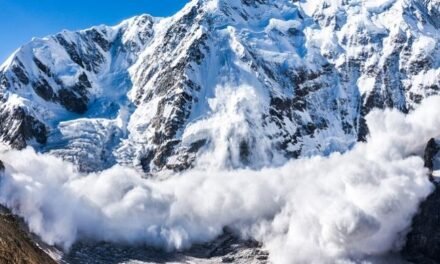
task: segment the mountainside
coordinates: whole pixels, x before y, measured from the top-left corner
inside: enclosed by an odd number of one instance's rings
[[[21,264],[39,264],[44,263],[51,264],[55,264],[56,262],[40,248],[36,246],[26,233],[20,229],[18,221],[10,214],[5,214],[0,211],[0,235],[1,239],[0,244],[0,263]]]
[[[252,0],[194,0],[173,17],[158,19],[146,15],[133,18],[113,27],[101,26],[77,32],[64,31],[54,36],[33,40],[16,51],[0,68],[0,137],[16,149],[30,145],[42,152],[53,153],[78,164],[83,171],[98,171],[118,163],[151,172],[165,169],[184,170],[197,162],[201,165],[212,162],[206,154],[214,150],[224,158],[215,162],[218,167],[234,168],[245,167],[257,168],[281,163],[290,158],[348,150],[356,141],[365,139],[368,131],[363,118],[372,108],[394,107],[404,112],[410,111],[425,97],[438,93],[440,84],[440,32],[440,2],[435,0],[345,1],[330,1]]]
[[[192,0],[173,17],[159,18],[143,15],[126,20],[115,26],[99,26],[75,32],[66,31],[40,39],[35,39],[21,47],[0,66],[0,142],[0,173],[0,203],[24,220],[29,229],[50,246],[64,248],[66,254],[57,256],[67,263],[187,262],[192,263],[388,263],[401,260],[393,254],[401,250],[405,258],[416,261],[439,261],[438,219],[440,160],[440,97],[432,96],[440,94],[440,0]],[[48,258],[34,246],[31,257]],[[0,217],[0,225],[13,223],[14,219]],[[0,241],[13,233],[0,231]],[[8,248],[0,259],[16,250]],[[17,237],[30,245],[29,237]],[[395,111],[373,111],[377,108]]]

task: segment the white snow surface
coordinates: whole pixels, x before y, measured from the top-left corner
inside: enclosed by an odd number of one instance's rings
[[[435,3],[400,0],[374,1],[305,1],[271,0],[264,3],[250,1],[248,6],[237,0],[194,0],[174,16],[160,19],[144,15],[127,20],[114,27],[101,26],[78,32],[62,31],[61,36],[77,46],[81,56],[97,63],[88,69],[75,63],[55,37],[36,39],[20,48],[0,68],[11,85],[3,87],[2,93],[7,105],[15,105],[18,97],[28,112],[49,127],[48,145],[33,146],[45,152],[51,152],[71,160],[70,153],[90,148],[92,152],[102,152],[106,155],[95,155],[96,160],[76,159],[89,171],[99,171],[116,163],[139,168],[143,157],[153,153],[155,159],[146,165],[153,171],[165,169],[155,161],[165,145],[174,141],[178,142],[164,162],[167,166],[180,163],[187,158],[187,150],[198,140],[205,140],[208,144],[194,155],[201,156],[205,150],[214,148],[215,135],[204,131],[216,129],[199,124],[215,126],[212,119],[219,108],[213,109],[209,103],[224,93],[219,90],[247,86],[255,90],[259,113],[265,117],[272,111],[271,99],[280,98],[285,101],[300,99],[306,109],[299,106],[276,120],[272,118],[243,118],[261,129],[252,128],[252,135],[239,134],[236,143],[245,142],[253,149],[256,138],[266,138],[273,149],[265,157],[261,156],[247,163],[234,164],[230,160],[226,163],[233,167],[260,167],[278,163],[278,156],[295,153],[304,156],[346,151],[356,142],[360,127],[361,109],[373,94],[385,98],[381,105],[410,111],[424,98],[436,93],[440,83],[440,61],[435,59],[440,55],[439,30],[426,16],[437,7]],[[24,85],[17,81],[12,69],[18,62],[22,63],[29,79],[45,79],[56,92],[62,87],[73,85],[81,73],[85,73],[93,86],[88,91],[88,111],[83,114],[73,114],[56,102],[45,101],[35,93],[32,84]],[[113,144],[103,144],[90,138],[90,144],[84,144],[62,132],[66,122],[70,124],[69,130],[76,129],[72,133],[88,137],[90,129],[84,119],[102,125],[95,125],[94,135],[114,135]],[[112,46],[107,52],[90,35],[95,30]],[[52,77],[44,75],[32,61],[35,56],[50,69]],[[303,129],[311,124],[320,128],[310,132]]]
[[[420,202],[432,190],[420,157],[428,139],[440,136],[440,100],[436,95],[440,86],[440,25],[437,21],[440,7],[437,1],[401,0],[360,1],[320,0],[291,1],[287,0],[248,1],[249,6],[238,0],[194,0],[174,16],[160,19],[144,15],[127,20],[113,27],[101,26],[77,32],[64,31],[58,35],[34,40],[18,49],[0,68],[1,110],[19,106],[48,127],[48,143],[41,145],[29,139],[29,148],[18,152],[5,145],[0,157],[7,165],[6,175],[0,180],[0,201],[26,220],[31,229],[48,243],[69,248],[77,239],[89,238],[118,242],[145,243],[172,250],[187,248],[194,243],[212,240],[227,226],[262,242],[274,263],[348,263],[398,249]],[[86,113],[73,113],[58,102],[44,99],[36,93],[32,82],[46,80],[55,93],[66,87],[74,86],[84,73],[92,85],[87,91],[88,104]],[[56,37],[64,37],[90,66],[78,64]],[[357,143],[365,108],[370,135],[365,143]],[[178,173],[171,170],[190,161],[188,170]],[[29,82],[21,82],[16,67],[21,67]],[[51,71],[47,74],[35,64],[35,57]],[[197,151],[188,151],[201,142],[205,142]],[[151,174],[145,179],[145,166]],[[380,111],[373,107],[392,108]],[[103,40],[111,45],[106,50]],[[103,39],[97,40],[94,31]]]

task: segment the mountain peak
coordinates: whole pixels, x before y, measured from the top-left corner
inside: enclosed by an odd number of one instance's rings
[[[2,96],[0,115],[5,124],[15,124],[16,129],[0,128],[0,136],[7,142],[21,141],[16,146],[32,145],[42,151],[50,152],[81,164],[83,170],[99,170],[117,163],[140,168],[148,172],[165,169],[182,170],[204,160],[204,153],[211,149],[222,149],[223,156],[218,165],[228,167],[259,167],[273,164],[287,158],[344,151],[359,139],[364,139],[368,132],[363,117],[375,107],[393,107],[405,112],[414,108],[423,98],[436,93],[439,78],[438,45],[438,1],[393,0],[387,1],[329,1],[253,0],[194,0],[172,17],[160,19],[145,15],[126,20],[114,27],[101,26],[77,32],[64,32],[47,38],[35,40],[19,49],[0,71],[0,88]],[[90,159],[89,153],[95,153],[96,159]],[[222,136],[228,143],[221,143]]]
[[[278,17],[282,14],[288,15],[291,11],[290,9],[296,6],[295,1],[281,0],[273,1],[275,0],[193,0],[179,13],[184,14],[196,9],[198,14],[208,14],[214,17],[221,16],[229,19],[229,21],[236,22],[245,22],[252,23],[252,21],[272,16],[274,17]]]
[[[274,234],[284,233],[267,246],[271,253],[284,251],[287,263],[292,253],[305,248],[301,242],[309,241],[310,255],[334,259],[384,253],[396,245],[394,237],[400,237],[419,201],[413,198],[411,207],[399,206],[408,201],[400,199],[411,191],[422,197],[430,190],[422,161],[412,156],[420,151],[425,139],[410,145],[414,136],[429,139],[434,130],[421,124],[434,124],[438,116],[428,111],[438,105],[439,98],[432,100],[408,116],[401,114],[413,111],[427,98],[440,93],[440,20],[439,1],[419,0],[193,0],[173,17],[156,18],[146,15],[131,18],[113,27],[101,26],[75,32],[66,31],[41,39],[35,39],[17,50],[0,69],[0,140],[11,148],[20,149],[30,146],[37,151],[0,151],[8,167],[15,168],[4,173],[6,186],[5,199],[15,205],[40,197],[25,216],[35,220],[44,239],[67,246],[79,236],[97,235],[97,239],[112,239],[113,231],[117,242],[132,237],[139,242],[150,242],[157,236],[156,244],[180,249],[190,243],[208,241],[231,224],[240,228],[257,216],[262,221],[248,228],[257,231],[259,238],[273,227]],[[201,190],[198,197],[205,198],[216,189],[214,199],[224,206],[225,191],[234,191],[223,210],[230,215],[221,221],[202,210],[193,217],[178,206],[197,190]],[[60,218],[52,223],[73,223],[90,213],[92,223],[109,223],[97,232],[87,220],[67,229],[54,230],[49,222],[40,224],[46,213],[51,220],[60,211]],[[68,217],[44,186],[55,192],[73,211]],[[382,203],[372,204],[363,199],[382,187],[384,195]],[[288,248],[283,248],[285,237],[297,237],[287,231],[307,230]],[[102,197],[120,197],[128,207],[115,207],[113,199],[97,206]],[[190,169],[169,181],[148,181],[142,177],[161,178]],[[307,253],[293,256],[300,262],[326,262],[321,259],[310,260]],[[316,207],[310,212],[310,197],[324,192]],[[249,193],[254,193],[250,207],[236,209],[237,202],[248,201]],[[250,215],[242,221],[230,210],[245,211]],[[356,204],[352,199],[357,187],[365,192]],[[200,237],[199,226],[204,217],[211,219],[201,228],[209,235]],[[261,196],[272,202],[259,213]],[[94,187],[100,185],[116,186],[97,193]],[[200,199],[193,199],[188,208],[198,208]],[[217,211],[216,202],[208,202],[209,212]],[[369,114],[376,108],[393,110]],[[29,161],[37,163],[37,172],[29,166]],[[396,204],[396,210],[389,214],[390,204]],[[126,218],[114,208],[130,213]],[[307,221],[297,221],[304,211]],[[339,196],[343,202],[328,204]],[[135,225],[125,226],[135,216]],[[306,158],[286,165],[288,160]],[[397,224],[389,218],[406,220]],[[364,144],[354,148],[358,141],[368,141]],[[66,163],[51,156],[57,156],[72,163]],[[155,227],[145,232],[145,224]],[[331,156],[327,158],[307,158],[312,156]],[[311,241],[309,232],[313,229],[315,234]],[[40,173],[40,168],[48,168],[47,173]],[[237,262],[233,257],[222,260]],[[340,176],[348,168],[351,173]],[[310,219],[316,224],[310,229]],[[381,222],[375,217],[382,214]],[[95,172],[88,176],[82,172]]]

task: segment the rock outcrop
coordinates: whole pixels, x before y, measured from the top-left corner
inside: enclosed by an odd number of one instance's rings
[[[414,217],[410,233],[407,236],[406,243],[402,251],[404,257],[413,263],[422,264],[435,264],[440,262],[440,182],[435,180],[432,174],[434,170],[440,169],[440,167],[436,167],[436,162],[440,157],[440,146],[435,139],[431,139],[428,143],[426,148],[424,157],[426,166],[430,171],[430,177],[435,188],[433,192],[421,205],[418,214]]]
[[[268,264],[268,253],[261,249],[261,245],[254,241],[245,241],[238,238],[226,229],[224,234],[215,240],[209,243],[200,245],[194,245],[191,249],[179,252],[167,252],[149,247],[146,247],[104,243],[83,242],[75,244],[69,253],[64,256],[63,261],[72,264],[80,264],[123,263],[129,261],[143,263],[201,263],[212,264],[225,263],[248,264]]]
[[[54,260],[40,248],[37,245],[27,232],[23,230],[18,219],[3,208],[0,208],[0,263],[9,264],[56,264],[56,261]]]
[[[419,0],[363,1],[302,1],[280,0],[251,1],[237,0],[194,0],[174,16],[162,20],[145,15],[129,19],[114,27],[102,26],[76,32],[65,31],[42,39],[36,39],[22,47],[0,67],[0,138],[18,149],[30,145],[77,163],[83,171],[102,170],[117,163],[138,168],[146,172],[187,169],[212,149],[219,149],[215,141],[220,134],[229,138],[224,157],[218,160],[219,166],[256,168],[281,162],[286,159],[348,150],[357,140],[365,140],[368,132],[364,118],[373,108],[393,107],[403,112],[411,111],[422,99],[440,92],[440,38],[438,1]],[[231,131],[239,125],[241,133]]]
[[[0,68],[0,140],[18,149],[29,146],[76,163],[82,171],[98,171],[116,164],[134,167],[149,173],[167,170],[182,171],[207,158],[221,168],[257,168],[281,163],[288,159],[346,151],[359,140],[366,140],[368,133],[365,117],[373,108],[394,108],[404,112],[412,111],[424,98],[440,93],[440,5],[438,0],[338,1],[321,0],[194,0],[174,16],[162,20],[146,15],[135,17],[113,27],[100,26],[76,32],[64,31],[56,35],[34,40],[20,48]],[[435,191],[422,206],[404,250],[405,256],[416,261],[440,261],[439,192]],[[265,262],[266,256],[257,245],[225,236],[226,244],[201,246],[202,257],[192,255],[195,251],[180,254],[176,257],[249,264],[246,251],[257,261]],[[40,263],[49,263],[19,230],[6,215],[0,234],[11,239],[4,251],[8,259],[15,261],[22,257]],[[90,261],[94,258],[104,261],[109,248],[120,260],[137,252],[107,244],[78,244],[66,258],[70,261]],[[434,171],[438,147],[435,141],[430,141],[425,156],[426,166]],[[223,155],[214,160],[205,153],[212,153],[213,148]],[[15,240],[25,241],[22,248],[14,248]],[[237,243],[240,250],[232,251]]]

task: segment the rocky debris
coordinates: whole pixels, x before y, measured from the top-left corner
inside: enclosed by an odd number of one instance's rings
[[[428,143],[425,149],[424,156],[424,166],[430,170],[431,178],[432,176],[432,172],[434,171],[434,163],[436,156],[439,152],[440,150],[440,146],[433,137],[428,142]],[[430,179],[433,180],[432,178]]]
[[[231,231],[226,228],[223,235],[209,243],[194,246],[183,254],[189,257],[197,259],[204,259],[211,260],[211,263],[218,263],[220,259],[222,263],[267,263],[269,257],[267,252],[261,248],[262,245],[256,241],[252,240],[244,240],[240,239]]]
[[[430,171],[430,177],[435,187],[434,191],[421,205],[418,213],[413,220],[411,230],[406,239],[406,243],[402,251],[402,255],[410,262],[420,264],[435,264],[440,262],[440,183],[434,180],[432,176],[432,171],[439,168],[434,168],[435,160],[440,151],[440,145],[436,143],[435,139],[431,139],[428,143],[424,154],[425,165]]]
[[[261,248],[261,244],[253,240],[244,240],[235,235],[231,230],[225,229],[223,234],[212,242],[195,245],[189,249],[176,252],[168,252],[155,248],[147,246],[140,246],[102,242],[85,241],[77,242],[68,252],[63,254],[57,249],[46,245],[42,243],[27,231],[22,221],[17,217],[13,215],[5,208],[0,205],[0,263],[17,264],[47,264],[58,263],[75,264],[106,264],[129,263],[133,262],[138,263],[202,263],[211,264],[226,263],[249,264],[267,264],[269,258],[268,253]],[[52,252],[58,261],[56,261],[45,252]]]
[[[225,230],[225,233],[214,241],[209,243],[194,246],[188,250],[177,252],[165,252],[161,250],[144,246],[122,245],[108,243],[80,242],[74,245],[70,251],[62,259],[69,264],[102,264],[134,262],[139,263],[205,263],[209,264],[220,263],[255,264],[264,264],[268,263],[268,253],[261,249],[261,244],[254,241],[246,240],[242,240],[229,231]]]
[[[15,107],[11,109],[0,105],[0,138],[4,141],[9,142],[14,148],[21,149],[25,148],[27,145],[27,141],[33,139],[37,142],[41,144],[45,144],[47,140],[47,129],[45,125],[40,121],[35,118],[27,112],[24,108],[20,107]]]
[[[11,214],[4,208],[0,208],[0,263],[11,264],[57,264],[54,260],[39,247],[27,232],[23,230],[18,219]]]

